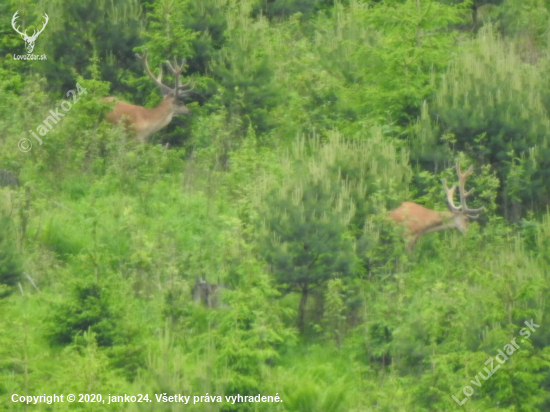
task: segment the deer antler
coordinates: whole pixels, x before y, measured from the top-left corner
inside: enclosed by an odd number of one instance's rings
[[[162,78],[162,65],[160,65],[159,70],[159,76],[155,77],[150,70],[148,66],[147,57],[147,49],[145,49],[143,55],[136,54],[136,56],[143,66],[147,74],[151,79],[161,90],[163,96],[169,93],[174,93],[177,98],[178,94],[183,97],[194,88],[194,85],[191,89],[185,90],[180,90],[184,87],[188,86],[191,82],[191,80],[187,83],[183,85],[179,85],[181,74],[186,62],[186,59],[183,59],[181,65],[178,65],[176,57],[174,57],[174,67],[167,59],[166,62],[168,66],[175,78],[175,88],[171,88],[165,85],[161,82]]]
[[[195,87],[195,83],[190,89],[184,90],[182,90],[182,89],[190,84],[192,80],[190,80],[190,81],[183,85],[179,86],[180,96],[187,96]]]
[[[179,83],[182,71],[186,63],[186,58],[182,59],[182,63],[178,66],[176,57],[174,57],[174,67],[167,59],[166,62],[175,77],[175,89],[179,95],[183,97],[187,95],[191,91],[195,88],[194,84],[190,89],[184,90],[181,90],[190,84],[192,80],[183,85],[179,85]]]
[[[473,188],[466,192],[465,189],[465,182],[467,178],[473,171],[473,165],[471,165],[465,173],[462,173],[460,169],[460,160],[458,160],[456,165],[456,169],[459,180],[459,192],[462,212],[468,215],[469,218],[476,219],[480,214],[472,215],[468,213],[478,213],[485,209],[482,207],[475,209],[468,209],[466,202],[466,198],[471,195],[474,190]]]
[[[160,67],[159,76],[155,77],[150,70],[148,66],[147,57],[147,49],[145,49],[143,55],[140,56],[137,52],[135,55],[141,63],[150,79],[160,88],[163,96],[169,93],[174,92],[174,89],[172,89],[161,82],[162,78],[162,67]]]
[[[454,194],[457,187],[455,184],[450,190],[448,187],[446,183],[446,179],[442,179],[442,181],[447,197],[447,201],[449,209],[454,213],[460,213],[462,210],[462,206],[456,206],[454,203]]]
[[[456,171],[459,179],[459,195],[461,204],[457,207],[454,203],[454,195],[457,185],[453,185],[453,186],[450,190],[446,183],[446,179],[441,179],[447,196],[448,208],[454,213],[462,213],[467,214],[467,216],[473,219],[477,218],[480,215],[471,215],[468,213],[477,213],[482,211],[485,208],[483,207],[475,209],[468,209],[466,202],[466,198],[472,193],[474,189],[472,189],[466,192],[465,189],[465,182],[468,177],[473,171],[473,165],[464,173],[461,172],[460,165],[460,161],[457,161],[456,167]]]

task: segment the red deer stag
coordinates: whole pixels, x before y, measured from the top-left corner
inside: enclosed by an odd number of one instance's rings
[[[413,250],[415,245],[419,238],[426,234],[433,232],[455,228],[461,233],[465,232],[469,224],[469,219],[476,219],[484,208],[468,209],[466,202],[466,198],[472,193],[473,189],[467,192],[465,190],[465,182],[467,178],[473,171],[473,165],[463,174],[460,169],[460,162],[457,160],[456,169],[459,180],[459,193],[461,205],[457,206],[454,203],[454,194],[457,186],[455,185],[449,189],[444,178],[442,181],[447,197],[447,204],[449,211],[445,211],[441,212],[428,209],[418,204],[411,202],[404,202],[396,209],[390,212],[388,216],[398,224],[403,224],[407,230],[406,236],[408,240],[407,249],[409,252]]]
[[[107,121],[114,124],[123,123],[127,131],[133,131],[137,140],[143,143],[154,133],[166,126],[170,123],[174,115],[189,114],[189,109],[183,104],[183,98],[189,95],[194,86],[186,90],[181,90],[190,84],[190,82],[183,85],[179,84],[182,71],[187,60],[183,59],[181,66],[177,66],[177,61],[174,56],[174,67],[166,60],[168,66],[175,78],[175,88],[173,89],[165,85],[161,82],[162,78],[162,64],[159,68],[159,77],[154,77],[148,66],[147,57],[147,49],[142,56],[136,53],[136,57],[140,60],[147,74],[150,78],[159,88],[164,99],[156,108],[150,109],[120,101],[114,97],[107,97],[102,100],[108,102],[116,101],[112,112],[107,114]]]

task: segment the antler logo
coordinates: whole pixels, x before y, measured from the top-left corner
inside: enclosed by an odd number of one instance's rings
[[[28,36],[26,32],[22,33],[15,24],[18,17],[18,10],[17,12],[13,15],[12,22],[12,26],[15,31],[20,34],[25,42],[25,46],[28,54],[32,53],[36,40],[39,35],[44,29],[49,21],[49,17],[46,13],[44,14],[45,20],[42,28],[37,32],[35,29],[32,36]]]

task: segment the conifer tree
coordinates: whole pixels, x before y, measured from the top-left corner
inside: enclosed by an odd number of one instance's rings
[[[16,249],[16,245],[11,228],[12,223],[10,217],[0,215],[0,298],[11,294],[10,289],[5,288],[15,286],[21,278],[23,272],[20,258]]]
[[[326,143],[321,144],[318,137],[300,139],[282,161],[286,176],[279,186],[269,189],[269,182],[259,193],[263,193],[258,200],[259,214],[262,220],[262,230],[259,238],[259,248],[268,263],[280,287],[287,292],[293,291],[301,293],[297,323],[300,330],[304,330],[306,308],[309,292],[330,279],[352,276],[359,269],[359,260],[355,250],[356,237],[361,236],[366,214],[375,212],[378,205],[372,193],[392,193],[408,178],[407,159],[405,151],[400,159],[393,145],[384,141],[380,129],[373,129],[368,139],[357,142],[348,141],[336,132],[331,133]],[[353,220],[358,209],[361,213],[358,221]]]

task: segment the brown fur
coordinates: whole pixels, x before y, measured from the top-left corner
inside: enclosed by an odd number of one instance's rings
[[[456,164],[456,170],[459,182],[458,189],[459,187],[460,206],[454,205],[454,196],[457,185],[449,189],[445,179],[442,179],[443,189],[446,191],[448,212],[440,212],[428,209],[422,206],[412,202],[404,202],[398,207],[387,215],[398,224],[404,225],[407,230],[406,236],[408,240],[407,247],[408,251],[412,251],[417,240],[424,235],[428,233],[454,228],[463,233],[467,230],[470,218],[476,219],[484,208],[467,208],[466,199],[474,190],[466,191],[465,186],[466,179],[473,173],[473,165],[471,165],[465,173],[462,173],[460,166],[460,159]]]
[[[115,101],[116,102],[112,112],[107,114],[107,121],[114,124],[122,123],[128,132],[134,132],[137,140],[143,143],[154,133],[168,125],[171,121],[174,115],[189,114],[189,109],[184,105],[176,101],[173,94],[168,94],[158,106],[152,109],[148,109],[140,106],[130,104],[119,100],[114,97],[107,97],[102,100],[106,103]]]
[[[453,213],[449,211],[434,211],[412,202],[404,202],[398,207],[387,215],[398,224],[402,224],[406,227],[407,231],[406,235],[408,239],[407,250],[412,251],[417,240],[424,235],[428,233],[455,228],[462,233],[467,229],[469,221],[467,215],[460,213]]]

